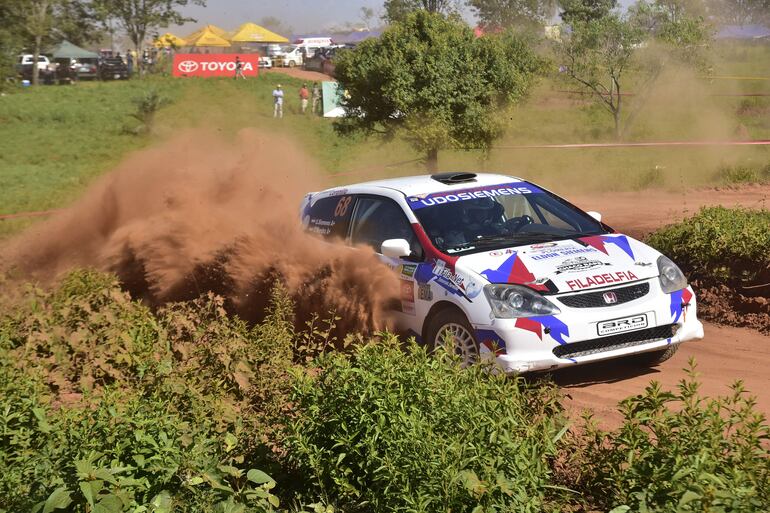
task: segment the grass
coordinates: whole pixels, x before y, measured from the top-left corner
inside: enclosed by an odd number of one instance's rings
[[[256,127],[297,139],[302,147],[327,172],[345,174],[332,182],[343,183],[385,176],[401,176],[424,172],[419,155],[403,142],[339,138],[328,119],[298,115],[298,101],[294,96],[302,81],[276,73],[266,73],[256,80],[178,80],[167,77],[152,77],[143,81],[93,83],[22,90],[0,97],[0,215],[57,208],[69,205],[92,180],[110,169],[128,153],[198,126],[230,136],[245,127]],[[769,147],[628,148],[598,149],[511,149],[516,145],[613,141],[610,116],[585,98],[566,95],[559,91],[571,88],[550,78],[543,80],[528,102],[511,110],[508,131],[491,152],[448,150],[440,153],[440,166],[447,170],[492,170],[536,180],[558,192],[636,190],[650,187],[680,189],[722,183],[721,169],[762,168],[770,161]],[[708,140],[736,138],[770,139],[770,97],[717,97],[712,94],[770,92],[770,81],[708,80],[679,72],[662,76],[655,91],[644,104],[629,129],[626,139],[637,141],[666,140]],[[770,48],[766,45],[721,45],[714,52],[715,75],[770,76]],[[136,106],[131,101],[155,88],[174,103],[160,111],[151,135],[132,135],[124,131]],[[271,90],[280,81],[287,92],[284,120],[272,120]],[[0,238],[15,233],[35,221],[23,219],[0,221]]]

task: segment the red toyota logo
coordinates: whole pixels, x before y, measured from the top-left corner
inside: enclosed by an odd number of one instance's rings
[[[617,303],[618,299],[616,294],[613,292],[607,292],[603,294],[603,298],[606,304],[613,304]]]
[[[185,73],[194,73],[198,69],[199,65],[197,62],[189,60],[183,61],[178,64],[178,68],[180,72]]]

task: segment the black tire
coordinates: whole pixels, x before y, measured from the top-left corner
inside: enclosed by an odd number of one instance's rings
[[[463,365],[466,366],[477,362],[479,358],[479,345],[474,331],[464,314],[456,309],[447,308],[440,311],[429,319],[426,330],[426,344],[432,352],[444,343],[438,338],[447,330],[454,331],[460,338],[455,340],[460,344],[455,347],[455,353],[463,359]]]
[[[679,347],[679,344],[673,344],[661,350],[644,353],[634,356],[634,362],[645,366],[656,366],[670,359],[677,351]]]

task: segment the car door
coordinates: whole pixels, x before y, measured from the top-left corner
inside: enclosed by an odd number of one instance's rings
[[[424,252],[409,221],[400,206],[390,198],[371,195],[361,195],[357,197],[350,224],[350,242],[355,245],[365,245],[371,247],[384,263],[394,269],[400,281],[400,304],[395,314],[399,329],[421,334],[422,324],[428,305],[417,305],[418,285],[415,280],[416,267],[424,260]],[[397,259],[385,257],[381,252],[382,242],[391,239],[404,239],[408,241],[412,250],[412,256]]]

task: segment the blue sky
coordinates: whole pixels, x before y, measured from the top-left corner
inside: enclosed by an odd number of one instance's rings
[[[381,12],[383,0],[207,0],[207,7],[188,6],[182,11],[187,15],[197,19],[198,24],[190,24],[177,30],[182,35],[191,31],[194,27],[208,23],[218,25],[229,30],[246,21],[259,22],[263,17],[272,16],[279,18],[295,29],[296,33],[317,30],[336,25],[341,25],[347,21],[358,22],[361,6],[373,7],[377,13]],[[628,5],[633,0],[621,0],[621,4]]]

